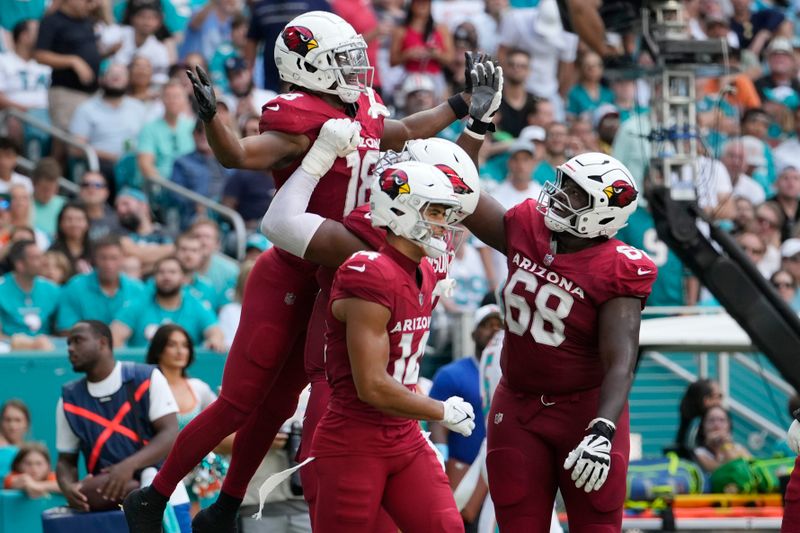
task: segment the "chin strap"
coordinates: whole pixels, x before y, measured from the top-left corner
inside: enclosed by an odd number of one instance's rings
[[[382,104],[377,102],[374,91],[371,87],[367,87],[366,91],[370,104],[369,108],[368,113],[371,118],[376,119],[380,116],[386,117],[390,117],[390,112],[386,106]]]

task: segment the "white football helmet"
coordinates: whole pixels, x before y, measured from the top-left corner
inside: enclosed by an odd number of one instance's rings
[[[389,166],[374,175],[370,198],[371,221],[374,227],[385,227],[397,235],[408,239],[420,245],[428,256],[436,258],[446,254],[448,250],[448,243],[457,229],[448,224],[442,224],[428,220],[425,216],[427,208],[433,204],[449,206],[445,220],[451,220],[454,213],[461,206],[446,175],[430,164],[412,161],[406,161]],[[437,235],[436,227],[444,229],[444,235]]]
[[[292,84],[314,91],[337,95],[344,103],[353,103],[371,87],[374,70],[369,64],[366,53],[367,45],[362,36],[356,33],[352,26],[336,14],[320,11],[312,11],[298,16],[289,22],[276,40],[274,51],[274,57],[281,79]]]
[[[480,180],[478,172],[470,157],[463,149],[453,142],[444,139],[434,138],[410,140],[406,142],[402,152],[387,151],[376,165],[374,172],[379,173],[384,169],[394,164],[405,161],[417,161],[436,166],[449,178],[457,198],[461,204],[461,208],[455,212],[451,223],[458,223],[473,213],[477,206],[480,195]]]
[[[626,167],[616,159],[603,153],[591,152],[576,156],[558,167],[556,183],[546,182],[540,195],[537,209],[545,216],[545,224],[554,232],[567,232],[582,238],[594,238],[600,236],[613,237],[617,231],[626,225],[628,218],[636,209],[638,193],[635,181]],[[565,177],[573,180],[588,196],[588,205],[574,208],[563,189]]]

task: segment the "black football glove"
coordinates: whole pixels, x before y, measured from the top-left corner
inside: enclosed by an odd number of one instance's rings
[[[213,86],[207,74],[200,66],[195,66],[196,74],[189,68],[186,72],[192,84],[194,93],[198,106],[198,116],[204,123],[208,123],[212,120],[216,113],[217,102]]]

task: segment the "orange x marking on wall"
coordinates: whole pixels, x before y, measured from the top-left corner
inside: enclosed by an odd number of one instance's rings
[[[65,411],[90,420],[104,427],[105,428],[98,438],[93,448],[87,463],[87,469],[90,473],[93,472],[100,454],[104,445],[107,441],[114,433],[118,433],[126,437],[135,442],[140,442],[140,437],[134,431],[122,425],[122,421],[132,407],[129,401],[126,401],[119,409],[111,421],[99,415],[84,408],[64,402],[63,406]],[[134,395],[135,402],[138,402],[150,386],[150,380],[148,379],[141,383]],[[142,444],[147,445],[146,439]]]

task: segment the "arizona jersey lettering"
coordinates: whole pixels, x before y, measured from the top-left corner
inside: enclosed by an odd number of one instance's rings
[[[330,118],[351,118],[361,124],[361,143],[357,150],[342,158],[337,158],[328,173],[323,176],[311,197],[307,211],[334,220],[339,221],[358,205],[368,201],[369,177],[379,157],[380,142],[384,127],[384,117],[373,118],[368,115],[370,104],[368,96],[362,94],[357,102],[357,111],[355,117],[349,117],[344,110],[334,107],[318,96],[298,91],[282,94],[263,105],[259,129],[261,133],[268,131],[305,135],[310,141],[309,148],[316,139],[323,124]],[[280,188],[302,162],[304,153],[286,167],[273,170],[276,187]]]
[[[509,276],[504,291],[506,334],[501,364],[504,378],[513,389],[536,393],[556,394],[595,388],[601,384],[604,372],[598,351],[598,312],[602,304],[615,297],[638,297],[643,307],[658,273],[656,266],[645,253],[616,239],[612,239],[575,253],[550,255],[551,231],[546,227],[543,216],[536,209],[536,201],[528,200],[509,210],[505,215],[505,225]]]

